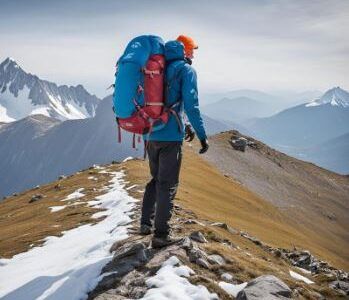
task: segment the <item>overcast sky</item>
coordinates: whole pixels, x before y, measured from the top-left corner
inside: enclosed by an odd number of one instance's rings
[[[25,70],[48,80],[61,84],[75,85],[81,83],[90,91],[102,97],[108,93],[104,90],[113,82],[114,66],[115,62],[130,39],[140,34],[154,34],[162,36],[165,40],[174,39],[180,34],[190,35],[198,42],[199,48],[196,54],[194,65],[198,72],[200,91],[222,91],[244,88],[257,89],[265,91],[282,90],[324,90],[337,85],[349,90],[349,0],[308,0],[290,0],[194,1],[171,1],[65,0],[21,0],[0,0],[0,61],[11,55]]]

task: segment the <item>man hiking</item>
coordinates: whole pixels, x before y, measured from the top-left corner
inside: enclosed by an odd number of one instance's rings
[[[149,160],[150,171],[152,178],[147,185],[145,191],[143,200],[140,233],[144,235],[151,234],[151,219],[156,203],[155,218],[154,224],[155,228],[152,244],[153,248],[160,248],[174,243],[178,241],[170,235],[169,221],[172,213],[173,201],[177,191],[182,155],[182,144],[184,138],[189,141],[193,139],[195,135],[189,124],[183,125],[183,117],[184,112],[195,131],[197,136],[201,143],[200,154],[205,153],[209,147],[202,119],[200,113],[198,105],[197,77],[194,68],[191,66],[194,52],[198,47],[191,37],[181,35],[174,41],[170,41],[165,44],[166,74],[165,79],[165,95],[166,105],[176,111],[170,115],[168,121],[163,128],[150,134],[143,135],[146,142],[146,149]]]

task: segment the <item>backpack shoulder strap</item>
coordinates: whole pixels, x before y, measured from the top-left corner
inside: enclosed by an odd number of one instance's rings
[[[173,62],[173,64],[177,64],[172,68],[174,68],[174,72],[173,76],[169,79],[166,79],[165,82],[165,104],[166,106],[167,98],[169,90],[174,82],[178,81],[178,79],[179,79],[184,66],[188,63],[184,61],[176,61],[178,62]]]

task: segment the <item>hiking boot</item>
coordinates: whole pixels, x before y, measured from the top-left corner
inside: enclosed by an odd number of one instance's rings
[[[140,229],[140,234],[143,235],[148,235],[152,233],[151,226],[145,224],[141,224]]]
[[[183,238],[178,238],[167,236],[160,237],[154,236],[152,240],[152,247],[155,248],[160,248],[168,246],[182,241]]]

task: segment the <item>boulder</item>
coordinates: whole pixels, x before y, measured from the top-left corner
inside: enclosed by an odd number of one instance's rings
[[[221,274],[221,279],[222,279],[227,282],[232,282],[234,278],[233,275],[232,275],[229,273],[225,273],[227,272]]]
[[[193,245],[192,250],[191,248],[188,254],[190,262],[195,262],[198,260],[196,259],[202,258],[207,259],[207,253],[197,247],[196,245]]]
[[[290,288],[282,281],[278,278],[272,275],[265,275],[258,277],[248,283],[246,287],[241,291],[238,294],[236,298],[238,300],[255,300],[266,299],[270,300],[283,299],[291,299],[292,292]]]
[[[245,152],[246,146],[247,146],[247,142],[248,142],[246,138],[242,137],[238,137],[240,138],[234,138],[231,140],[231,144],[234,149],[240,151]]]
[[[344,281],[338,280],[334,281],[333,281],[328,285],[333,289],[338,290],[344,292],[341,294],[345,295],[349,295],[349,283]]]
[[[193,246],[192,243],[191,239],[189,237],[185,237],[182,242],[181,247],[186,250],[188,250],[192,249]]]
[[[37,201],[43,198],[43,195],[39,194],[35,194],[37,195],[33,195],[29,201],[29,203],[32,203]]]
[[[195,241],[202,243],[207,243],[207,241],[204,235],[199,231],[195,231],[190,234],[190,238]]]
[[[220,265],[224,265],[226,263],[225,259],[221,256],[216,254],[212,255],[209,255],[207,258],[208,262],[212,264]]]
[[[210,265],[208,261],[205,259],[200,257],[200,259],[199,257],[196,261],[196,264],[204,268],[209,269],[210,269]]]

